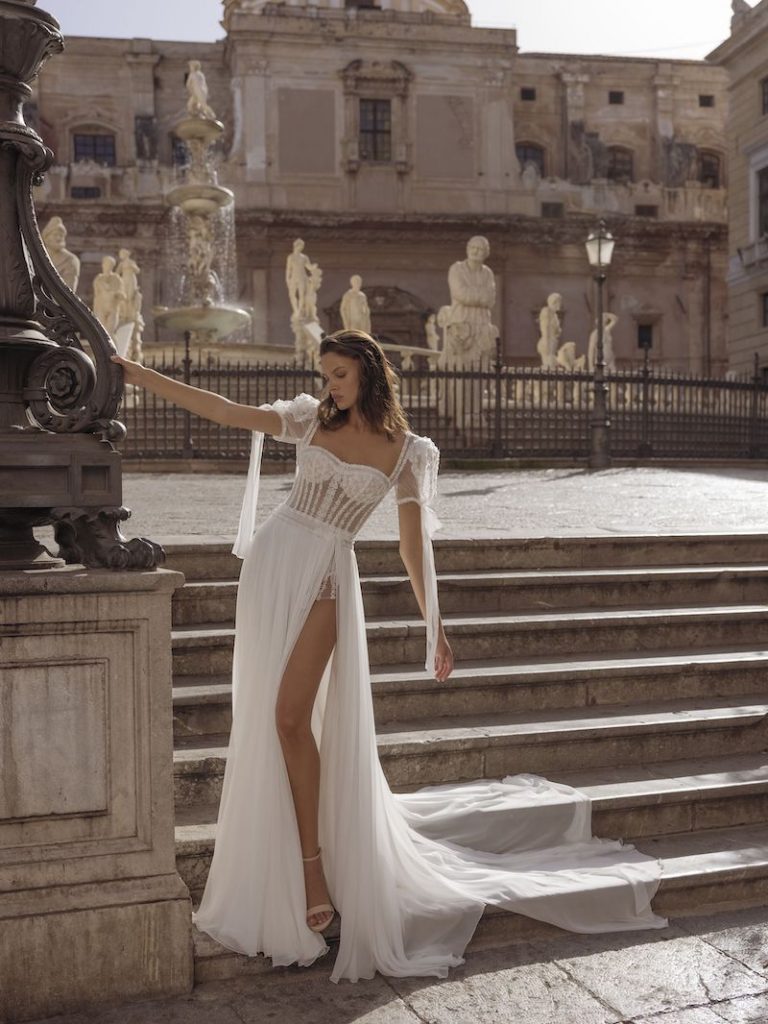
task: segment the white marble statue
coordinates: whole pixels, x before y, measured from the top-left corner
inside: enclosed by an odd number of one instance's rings
[[[214,236],[213,225],[210,218],[203,214],[188,214],[187,219],[188,243],[187,268],[190,279],[193,301],[204,306],[210,306],[221,297],[221,288],[219,278],[212,268],[214,257]]]
[[[561,321],[563,304],[562,297],[559,293],[553,293],[548,296],[546,305],[542,308],[539,314],[539,327],[540,335],[537,345],[537,350],[541,359],[542,368],[550,370],[557,369],[557,354],[561,339],[562,329]]]
[[[528,161],[523,168],[521,174],[521,183],[524,188],[531,190],[538,188],[541,178],[538,166],[532,161]]]
[[[579,372],[585,370],[586,357],[583,353],[580,357],[576,355],[576,343],[571,341],[561,345],[557,352],[556,359],[557,366],[571,372]]]
[[[341,299],[340,311],[343,327],[348,330],[360,330],[371,334],[371,315],[368,300],[362,289],[362,278],[358,275],[353,275],[350,279],[350,288]]]
[[[187,105],[187,112],[192,117],[211,119],[216,119],[216,114],[208,103],[208,87],[205,75],[201,69],[201,63],[197,60],[190,60],[188,64],[189,69],[186,80],[186,88],[188,96]]]
[[[121,277],[115,272],[116,260],[110,256],[105,256],[102,260],[102,272],[94,278],[93,287],[93,313],[111,337],[114,336],[120,323],[122,311],[126,297]]]
[[[437,315],[433,313],[428,316],[425,325],[425,332],[427,347],[433,351],[439,352],[441,348],[441,341],[438,329]]]
[[[117,272],[122,282],[125,295],[120,318],[121,324],[117,333],[120,338],[122,329],[127,328],[123,333],[126,339],[125,344],[126,351],[119,353],[131,359],[140,360],[142,351],[142,340],[144,325],[142,310],[143,297],[139,285],[140,268],[131,255],[131,250],[124,248],[119,250]]]
[[[302,239],[296,239],[293,243],[292,251],[287,258],[285,276],[293,317],[301,317],[306,316],[312,263],[308,256],[304,253],[305,244]]]
[[[467,258],[452,265],[449,271],[448,280],[452,304],[445,315],[445,340],[444,349],[446,360],[453,363],[465,363],[489,358],[493,353],[499,332],[492,319],[496,298],[496,285],[493,272],[484,264],[490,253],[490,245],[485,237],[475,236],[467,243]]]
[[[615,372],[617,367],[614,352],[612,332],[619,318],[614,314],[607,312],[603,314],[603,359],[606,372]],[[597,358],[597,350],[598,332],[596,326],[589,336],[588,355],[588,364],[590,371],[595,369]]]
[[[73,292],[76,292],[79,280],[81,264],[79,258],[66,248],[67,231],[61,216],[53,216],[48,222],[41,234],[42,239],[49,256],[59,275]]]
[[[303,239],[296,239],[286,261],[285,277],[291,306],[291,327],[294,334],[296,354],[303,356],[309,355],[316,359],[319,353],[320,326],[317,309],[317,295],[322,283],[322,271],[318,264],[311,261],[304,251],[305,245]]]

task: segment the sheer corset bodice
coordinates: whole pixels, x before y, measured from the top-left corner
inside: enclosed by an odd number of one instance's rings
[[[371,466],[346,463],[324,447],[309,442],[297,445],[297,470],[294,484],[286,503],[289,508],[322,523],[347,539],[354,538],[391,486],[410,439],[410,434],[405,440],[395,472],[390,476]]]

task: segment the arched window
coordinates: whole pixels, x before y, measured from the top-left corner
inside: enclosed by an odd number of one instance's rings
[[[699,173],[698,177],[700,182],[705,188],[718,189],[722,187],[721,159],[720,155],[714,152],[702,151],[699,157]]]
[[[78,127],[73,130],[72,137],[72,154],[74,163],[91,161],[100,166],[116,167],[116,139],[114,133],[98,127]]]
[[[516,144],[516,155],[520,165],[521,172],[524,171],[528,164],[532,164],[537,168],[538,172],[541,177],[545,177],[545,152],[544,148],[534,143],[526,142],[521,142]]]
[[[607,159],[606,176],[609,180],[617,182],[633,182],[634,176],[633,155],[632,151],[624,147],[614,146],[610,146],[607,152]]]

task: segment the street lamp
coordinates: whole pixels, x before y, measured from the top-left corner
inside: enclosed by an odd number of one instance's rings
[[[610,465],[608,438],[610,423],[607,406],[607,388],[605,382],[603,302],[603,290],[606,279],[606,272],[611,263],[615,242],[613,237],[607,229],[604,221],[601,220],[596,229],[589,233],[586,246],[589,263],[593,270],[597,289],[597,340],[593,384],[593,408],[590,423],[590,453],[589,464],[591,469],[604,469]]]

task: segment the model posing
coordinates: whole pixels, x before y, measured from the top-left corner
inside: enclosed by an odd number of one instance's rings
[[[396,377],[379,345],[365,332],[344,330],[325,338],[319,351],[324,384],[320,400],[307,394],[254,409],[172,380],[118,356],[127,380],[218,424],[252,430],[254,445],[235,552],[244,560],[238,591],[233,669],[233,721],[212,861],[196,924],[227,947],[249,955],[267,954],[275,965],[310,964],[328,949],[321,934],[340,911],[340,944],[331,980],[371,978],[376,970],[394,976],[443,976],[459,962],[486,904],[496,905],[577,931],[596,932],[665,926],[649,907],[660,878],[659,862],[621,843],[592,839],[589,798],[576,790],[530,775],[434,787],[396,796],[390,790],[378,761],[362,598],[352,541],[374,509],[392,487],[398,502],[400,552],[426,624],[427,670],[444,683],[453,671],[453,657],[439,614],[431,537],[437,522],[430,507],[436,491],[439,454],[433,442],[410,432],[394,386]],[[261,443],[265,432],[296,446],[297,471],[290,497],[254,531]]]

